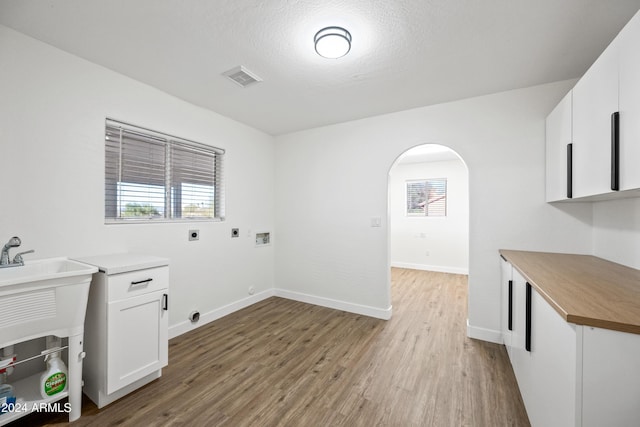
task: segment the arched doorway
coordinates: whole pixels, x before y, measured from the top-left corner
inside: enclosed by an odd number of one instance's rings
[[[467,165],[454,150],[439,144],[424,144],[412,148],[401,154],[390,168],[388,182],[389,253],[390,267],[396,267],[459,274],[468,274],[469,255],[469,182]]]

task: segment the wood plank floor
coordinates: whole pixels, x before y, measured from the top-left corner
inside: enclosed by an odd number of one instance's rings
[[[171,340],[169,352],[170,361],[161,378],[101,410],[85,397],[81,419],[73,426],[412,426],[529,426],[528,420],[504,346],[466,338],[467,276],[392,268],[393,319],[385,321],[278,298],[271,298]],[[62,425],[67,415],[34,414],[17,421],[15,425]]]

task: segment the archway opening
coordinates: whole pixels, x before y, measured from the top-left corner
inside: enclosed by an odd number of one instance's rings
[[[459,154],[450,148],[439,144],[423,144],[407,150],[398,157],[389,170],[388,189],[388,208],[389,224],[388,241],[389,263],[390,267],[467,275],[469,262],[469,175],[467,166]]]

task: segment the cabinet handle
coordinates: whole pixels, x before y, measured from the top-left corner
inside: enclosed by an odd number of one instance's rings
[[[526,286],[526,301],[525,324],[525,350],[529,352],[531,351],[532,315],[532,287],[527,281]]]
[[[619,189],[619,112],[615,112],[611,114],[611,190],[618,191]]]
[[[165,311],[169,310],[168,309],[168,294],[163,294],[162,309]]]
[[[573,174],[572,169],[573,162],[572,157],[573,152],[572,147],[574,146],[570,142],[567,146],[567,198],[572,198],[572,189],[573,185],[572,178]]]
[[[148,278],[148,279],[137,281],[132,281],[131,284],[133,286],[141,285],[143,284],[147,284],[153,280],[152,278]]]
[[[513,280],[509,280],[508,283],[508,330],[512,331],[513,329]]]

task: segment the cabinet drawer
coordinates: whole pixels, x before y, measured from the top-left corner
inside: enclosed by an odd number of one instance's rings
[[[168,288],[169,280],[169,276],[168,267],[153,268],[118,274],[108,276],[108,301],[110,302],[145,294],[159,290]]]

